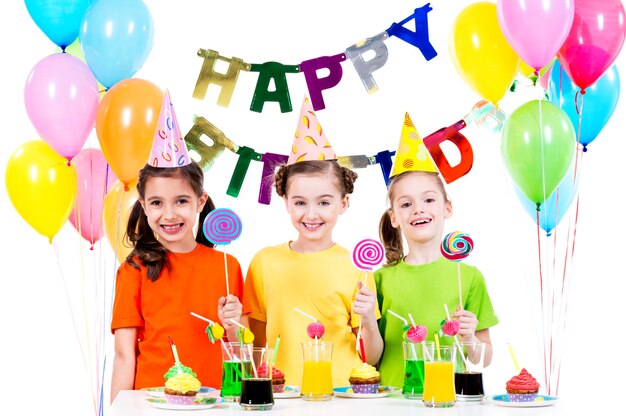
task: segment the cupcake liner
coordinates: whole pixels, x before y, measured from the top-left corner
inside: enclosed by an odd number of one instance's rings
[[[379,382],[375,384],[351,384],[351,387],[354,393],[361,394],[373,394],[378,393],[379,386]]]
[[[282,393],[284,390],[285,384],[283,383],[281,384],[274,384],[272,385],[273,393]]]
[[[190,396],[176,395],[164,394],[166,402],[166,403],[170,404],[179,405],[189,405],[193,404],[194,400],[195,400],[196,396]]]
[[[507,393],[508,399],[512,402],[530,402],[534,401],[537,396],[537,393]]]

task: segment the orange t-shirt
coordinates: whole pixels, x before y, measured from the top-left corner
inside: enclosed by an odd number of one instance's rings
[[[139,270],[124,262],[119,268],[117,274],[111,328],[113,334],[117,328],[138,327],[137,362],[134,389],[164,386],[164,375],[174,363],[168,337],[175,343],[181,363],[193,369],[203,386],[221,388],[221,365],[222,357],[220,342],[211,343],[205,331],[209,323],[189,314],[194,312],[215,322],[219,322],[217,313],[219,297],[226,295],[224,253],[198,243],[192,253],[167,253],[170,268],[164,267],[158,279],[154,282],[148,279],[145,266]],[[242,300],[243,278],[240,266],[236,258],[228,255],[229,292]]]

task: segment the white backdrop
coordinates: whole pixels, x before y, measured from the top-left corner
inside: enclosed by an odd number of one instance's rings
[[[191,127],[194,113],[206,117],[236,143],[254,148],[258,152],[288,153],[302,97],[308,92],[302,74],[287,76],[294,112],[281,114],[276,103],[267,103],[263,114],[248,111],[257,77],[250,73],[241,73],[229,108],[216,106],[219,89],[211,85],[204,101],[191,98],[202,61],[195,53],[200,48],[218,50],[223,56],[240,58],[249,63],[276,61],[289,65],[320,56],[337,54],[364,38],[374,36],[408,16],[425,1],[319,1],[307,4],[287,1],[173,2],[146,0],[154,20],[154,46],[143,68],[135,75],[170,90],[184,135]],[[3,179],[0,205],[4,225],[0,298],[1,348],[4,368],[0,383],[1,406],[28,407],[28,413],[53,408],[77,415],[95,412],[93,394],[102,383],[107,404],[112,360],[112,337],[108,334],[109,304],[117,261],[105,237],[91,250],[68,222],[50,244],[20,217],[7,196]],[[518,361],[542,381],[537,285],[539,281],[536,226],[520,206],[501,158],[499,137],[469,126],[464,132],[475,150],[473,171],[447,187],[455,205],[445,231],[462,230],[474,237],[475,248],[467,262],[482,269],[501,324],[493,328],[494,361],[484,373],[487,393],[503,393],[505,381],[516,371],[506,346],[511,343]],[[626,289],[620,249],[626,229],[626,217],[617,210],[623,193],[624,116],[626,105],[622,98],[611,120],[584,156],[579,192],[580,204],[574,256],[566,274],[571,281],[559,395],[574,398],[584,382],[586,397],[610,397],[618,391],[609,353],[620,354],[619,343],[607,351],[599,342],[612,340],[619,328],[619,303]],[[336,88],[323,92],[327,108],[316,113],[338,155],[372,154],[396,149],[405,111],[409,113],[422,137],[461,118],[481,99],[460,78],[451,61],[448,42],[455,16],[472,1],[433,0],[429,19],[430,39],[439,55],[427,63],[417,49],[395,37],[386,40],[390,56],[385,67],[373,74],[381,90],[368,96],[350,61],[343,62],[344,78]],[[57,49],[31,20],[23,2],[2,2],[0,31],[3,44],[0,165],[4,173],[9,156],[22,143],[39,138],[24,109],[24,83],[34,64]],[[233,208],[242,218],[245,232],[228,248],[246,269],[251,256],[262,247],[296,237],[283,206],[274,193],[270,206],[257,204],[261,163],[252,163],[238,199],[226,195],[226,187],[238,158],[227,150],[206,173],[206,189],[218,206]],[[348,248],[361,238],[376,237],[378,220],[385,207],[385,186],[379,166],[360,169],[350,208],[337,225],[334,240]],[[503,98],[502,107],[508,113],[535,94],[529,87]],[[565,241],[574,217],[566,216],[556,232],[560,242]],[[544,279],[561,277],[562,265],[552,270],[544,266]],[[622,52],[616,63],[626,83],[626,60]],[[94,130],[84,147],[100,147]],[[546,254],[562,262],[564,248]],[[544,250],[554,244],[542,232],[541,245]]]

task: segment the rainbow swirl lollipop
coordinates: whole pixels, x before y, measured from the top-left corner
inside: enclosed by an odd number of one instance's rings
[[[456,231],[448,234],[443,240],[441,244],[441,252],[445,258],[452,261],[459,262],[469,255],[473,248],[473,241],[469,235],[461,232]]]
[[[205,219],[203,225],[203,232],[208,240],[217,245],[227,245],[239,237],[242,231],[242,224],[238,215],[232,210],[224,208],[218,208],[209,213]]]
[[[379,241],[371,239],[364,239],[357,243],[353,251],[353,261],[357,268],[367,271],[371,271],[376,266],[382,262],[384,258],[384,246]]]

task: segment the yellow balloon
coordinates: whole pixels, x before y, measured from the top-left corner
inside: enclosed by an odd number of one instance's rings
[[[48,238],[50,242],[68,219],[73,207],[77,192],[77,175],[74,167],[68,164],[67,160],[55,152],[51,147],[41,140],[36,140],[22,144],[12,155],[8,162],[6,172],[6,183],[7,191],[12,203],[20,215],[38,232]]]
[[[511,86],[518,71],[520,59],[503,35],[498,22],[495,3],[479,2],[466,7],[457,17],[453,25],[452,35],[450,41],[450,52],[454,65],[464,81],[481,96],[495,105],[505,94]]]
[[[125,186],[121,181],[117,181],[105,197],[103,207],[103,217],[105,233],[114,251],[119,262],[123,263],[128,255],[132,250],[132,246],[126,237],[126,231],[129,215],[134,204],[138,198],[138,194],[136,188],[136,181],[128,185],[128,190],[125,190]]]

